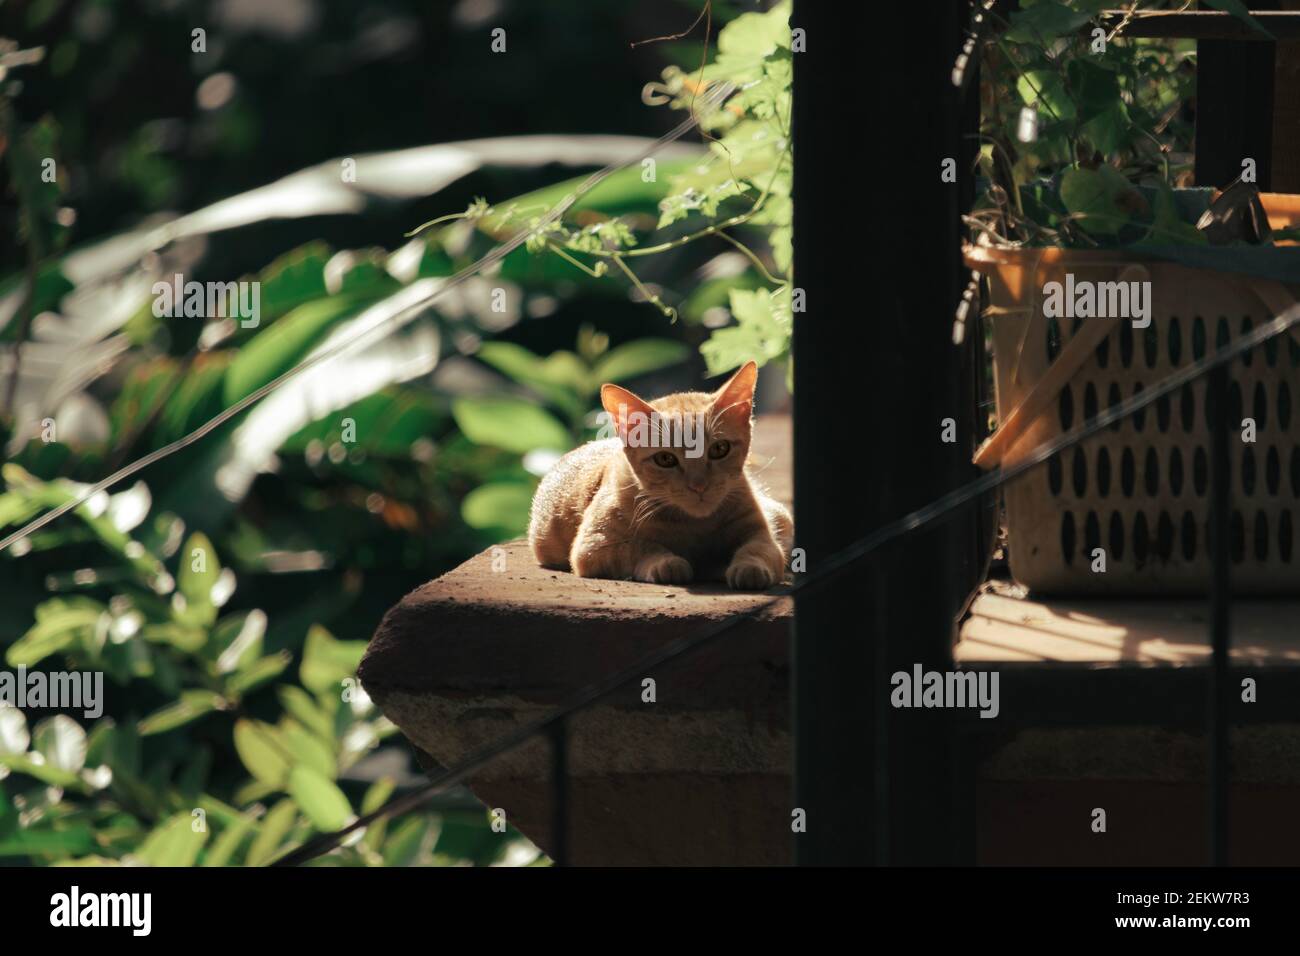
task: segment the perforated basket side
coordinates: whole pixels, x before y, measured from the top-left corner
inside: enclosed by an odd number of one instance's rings
[[[1208,416],[1205,380],[1200,380],[1056,457],[1009,485],[1005,494],[1011,569],[1016,579],[1037,591],[1063,593],[1196,593],[1208,588]],[[1128,319],[1048,319],[1039,300],[1042,284],[1074,274],[1075,281],[1114,281],[1116,265],[1094,255],[1071,254],[991,273],[995,382],[999,418],[1015,409],[1085,322],[1110,322],[1114,327],[1026,434],[1022,447],[1033,447],[1147,387],[1272,317],[1247,281],[1166,263],[1148,263],[1154,297],[1151,326],[1136,330]],[[1296,593],[1300,588],[1296,522],[1300,519],[1300,415],[1300,343],[1290,337],[1272,340],[1233,363],[1229,395],[1231,422],[1254,419],[1254,441],[1234,440],[1232,447],[1232,506],[1230,536],[1234,589],[1244,594]]]

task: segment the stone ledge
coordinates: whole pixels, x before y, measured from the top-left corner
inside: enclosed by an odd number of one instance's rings
[[[408,595],[384,617],[370,644],[358,674],[371,692],[398,689],[456,697],[496,696],[504,692],[531,703],[554,704],[581,687],[611,674],[672,640],[761,606],[769,596],[731,591],[718,585],[654,585],[637,582],[588,579],[538,568],[524,540],[502,545],[502,553],[485,552]],[[676,678],[659,689],[659,704],[668,709],[705,709],[741,704],[759,676],[785,668],[792,602],[788,597],[753,621],[693,655],[691,666],[665,665]],[[632,687],[619,699],[639,703],[640,687]],[[492,572],[493,560],[504,555],[506,571]]]
[[[627,666],[671,640],[762,606],[771,595],[731,590],[720,584],[661,585],[585,578],[537,567],[525,541],[517,540],[483,553],[409,594],[385,615],[362,661],[358,674],[372,696],[399,689],[451,698],[514,696],[533,704],[556,704],[575,690]],[[793,601],[787,597],[759,617],[693,655],[689,667],[669,663],[663,670],[674,678],[659,688],[658,706],[669,711],[752,706],[757,691],[783,685]],[[775,415],[757,422],[750,463],[773,496],[790,504],[790,418]],[[640,706],[640,687],[633,687],[617,699],[621,704]]]

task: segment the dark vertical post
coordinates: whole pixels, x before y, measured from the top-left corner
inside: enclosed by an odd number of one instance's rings
[[[1231,479],[1229,436],[1228,370],[1225,365],[1209,372],[1207,405],[1211,410],[1211,488],[1209,541],[1212,572],[1210,592],[1211,617],[1211,665],[1209,678],[1208,723],[1210,795],[1209,804],[1209,858],[1213,866],[1226,866],[1227,851],[1229,751],[1227,710],[1230,612],[1230,572],[1229,533],[1231,505],[1230,485]]]
[[[1242,160],[1248,157],[1256,161],[1257,184],[1263,192],[1271,188],[1273,163],[1274,83],[1276,44],[1265,40],[1218,40],[1197,40],[1195,159],[1195,185],[1223,188],[1242,174]],[[1248,5],[1253,9],[1277,8],[1275,2],[1253,2]]]
[[[846,157],[844,123],[827,108],[846,94],[840,63],[863,58],[848,47],[862,43],[868,18],[862,7],[795,0],[791,26],[804,32],[806,51],[795,53],[793,90],[795,282],[809,298],[807,312],[795,315],[793,345],[795,389],[794,413],[795,541],[814,566],[818,555],[829,555],[865,530],[865,507],[851,498],[860,465],[848,449],[857,442],[851,422],[863,414],[855,387],[867,376],[852,367],[868,353],[861,317],[871,309],[865,289],[854,294],[845,279],[851,256],[838,242],[836,222],[846,213],[841,197],[834,194],[825,177],[839,179],[832,156]],[[801,864],[869,864],[874,862],[874,827],[879,812],[873,785],[876,754],[874,696],[879,684],[871,636],[859,623],[869,614],[858,596],[871,590],[865,567],[857,569],[814,596],[798,598],[793,653],[794,807],[806,813],[806,831],[794,834],[794,859]],[[854,88],[875,98],[884,87],[877,77],[860,77]]]
[[[555,866],[562,867],[569,865],[569,837],[568,832],[569,812],[567,719],[561,718],[550,727],[550,741],[552,749],[552,802],[551,857]]]
[[[1272,148],[1272,161],[1270,189],[1277,192],[1300,192],[1300,98],[1292,92],[1300,88],[1300,40],[1279,40],[1274,54]],[[1281,7],[1292,12],[1300,12],[1300,0],[1281,0]]]
[[[960,353],[951,344],[952,316],[968,276],[960,265],[960,214],[972,188],[970,161],[978,143],[962,136],[970,108],[950,80],[969,7],[963,0],[937,0],[924,4],[841,4],[796,0],[794,20],[808,47],[794,54],[794,148],[795,282],[806,294],[807,310],[794,316],[796,545],[804,549],[809,564],[958,485],[969,465],[970,444],[941,442],[943,419],[965,420]],[[795,806],[806,811],[807,832],[794,835],[797,862],[810,864],[947,863],[954,859],[948,716],[937,710],[894,711],[887,706],[892,671],[950,668],[953,617],[972,575],[971,524],[962,520],[906,538],[834,584],[797,601],[794,654]],[[958,182],[941,181],[943,159],[956,160]],[[890,839],[886,855],[874,833],[886,827]],[[908,56],[887,55],[905,45]]]

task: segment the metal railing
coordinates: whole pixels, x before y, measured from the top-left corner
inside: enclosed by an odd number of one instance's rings
[[[1227,789],[1229,744],[1227,702],[1230,637],[1230,557],[1228,540],[1230,493],[1228,367],[1232,361],[1300,323],[1300,302],[1248,333],[1037,448],[1014,465],[983,476],[865,536],[825,560],[817,570],[802,573],[796,582],[752,609],[668,643],[611,676],[583,687],[555,712],[499,739],[432,777],[429,782],[335,832],[316,837],[274,862],[273,866],[297,866],[336,848],[352,833],[384,817],[408,811],[536,736],[552,741],[552,803],[551,858],[559,866],[569,862],[568,726],[574,715],[666,663],[689,656],[745,622],[756,619],[786,597],[805,595],[833,582],[885,544],[942,521],[1056,455],[1202,377],[1208,377],[1207,407],[1217,412],[1211,417],[1210,542],[1212,581],[1210,592],[1210,697],[1207,710],[1211,804],[1209,831],[1210,858],[1214,865],[1226,865],[1228,842]]]

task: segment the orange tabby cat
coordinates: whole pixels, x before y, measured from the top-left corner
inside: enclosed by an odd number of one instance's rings
[[[746,472],[757,367],[750,361],[715,393],[685,392],[646,402],[628,390],[608,383],[601,388],[602,403],[616,429],[617,437],[590,442],[566,454],[543,479],[532,502],[529,540],[536,559],[544,568],[571,569],[580,576],[671,583],[723,578],[734,589],[763,589],[782,581],[792,538],[792,521],[787,509],[755,488]]]

